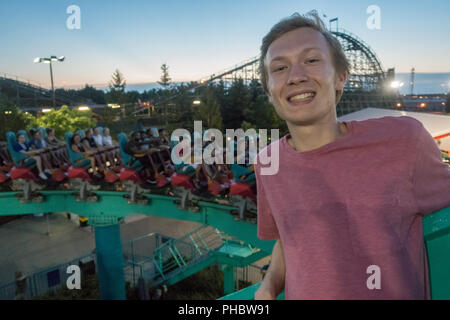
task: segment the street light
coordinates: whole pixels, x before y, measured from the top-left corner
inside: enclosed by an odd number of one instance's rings
[[[53,106],[54,108],[56,104],[55,99],[55,94],[53,78],[52,65],[52,61],[56,61],[63,62],[65,58],[64,56],[59,57],[59,58],[55,56],[51,56],[50,58],[40,58],[38,57],[34,59],[34,63],[45,63],[50,65],[50,71],[52,90],[52,94]]]

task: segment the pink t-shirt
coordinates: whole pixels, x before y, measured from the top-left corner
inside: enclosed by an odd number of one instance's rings
[[[436,143],[420,122],[405,116],[345,122],[349,132],[339,139],[314,150],[299,153],[287,143],[286,136],[268,146],[268,155],[279,146],[279,172],[274,175],[261,175],[261,162],[255,165],[257,184],[258,210],[258,238],[265,240],[280,239],[284,250],[286,266],[285,299],[424,299],[428,297],[428,284],[421,217],[450,206],[450,170],[442,160],[441,154]],[[379,267],[380,289],[374,288],[366,283],[374,284],[374,271],[368,267],[374,265]]]

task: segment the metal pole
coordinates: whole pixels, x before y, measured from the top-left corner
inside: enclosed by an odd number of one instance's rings
[[[226,295],[231,293],[235,291],[235,286],[234,267],[231,265],[227,264],[223,264],[222,266],[222,270],[224,274],[224,294]]]
[[[48,215],[50,213],[46,213],[46,217],[47,229],[47,235],[50,236],[50,229]]]
[[[52,94],[53,106],[54,108],[56,104],[55,101],[55,94],[53,78],[52,66],[52,62],[50,58],[50,74],[51,78]]]

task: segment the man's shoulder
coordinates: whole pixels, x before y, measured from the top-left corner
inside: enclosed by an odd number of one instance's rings
[[[364,121],[357,121],[356,130],[360,135],[370,137],[370,140],[374,140],[372,138],[384,140],[386,139],[392,141],[398,140],[407,141],[415,141],[418,135],[421,131],[425,130],[421,122],[412,117],[406,116],[386,116],[386,117],[363,120]]]
[[[422,123],[416,119],[412,117],[406,116],[384,116],[386,117],[379,118],[369,119],[358,122],[360,127],[373,128],[378,129],[381,131],[388,130],[392,130],[396,131],[401,130],[410,130],[414,131],[419,129],[422,127]]]

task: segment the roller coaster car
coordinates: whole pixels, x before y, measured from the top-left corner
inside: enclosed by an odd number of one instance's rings
[[[48,186],[54,187],[61,184],[61,182],[65,180],[66,176],[65,171],[68,168],[64,168],[60,167],[62,168],[52,168],[51,173],[50,179],[44,183]],[[26,139],[26,143],[29,143],[29,139],[28,134],[25,130],[18,130],[19,133],[24,135]],[[52,152],[47,148],[47,150],[42,152],[44,152],[44,153],[48,152]],[[43,129],[45,128],[40,128],[41,132],[46,130]],[[20,153],[19,153],[18,154],[22,156],[24,155]],[[15,140],[15,136],[14,134],[14,138]]]
[[[13,161],[14,165],[9,172],[12,182],[10,186],[13,191],[23,191],[23,193],[20,197],[20,201],[23,202],[37,201],[38,202],[43,200],[43,196],[35,192],[41,190],[45,187],[45,184],[41,184],[33,170],[36,166],[34,159],[28,157],[28,156],[14,150],[13,146],[16,144],[16,135],[12,132],[7,132],[8,151]]]
[[[47,144],[47,149],[53,154],[57,157],[55,153],[62,152],[64,155],[62,160],[64,163],[65,158],[67,158],[68,160],[69,156],[67,150],[64,144],[54,146]],[[38,129],[41,131],[42,137],[45,142],[48,137],[48,135],[46,129],[47,128],[41,127]],[[66,164],[60,166],[60,169],[64,171],[68,171],[67,170],[70,165]]]
[[[202,173],[207,181],[208,187],[208,191],[211,196],[222,196],[226,195],[229,191],[230,185],[230,180],[226,171],[220,170],[218,166],[214,165],[202,164]]]
[[[1,188],[5,185],[6,185],[10,178],[9,174],[6,172],[0,170],[0,188]]]
[[[120,170],[120,180],[124,191],[130,193],[125,197],[128,199],[128,203],[139,203],[144,204],[148,202],[148,198],[142,195],[145,193],[149,193],[167,185],[167,179],[162,175],[157,175],[157,180],[155,185],[151,185],[146,182],[147,178],[141,164],[138,159],[129,154],[125,151],[128,141],[128,139],[125,133],[121,133],[118,135],[120,154],[125,167]]]
[[[243,165],[237,164],[232,164],[231,166],[234,178],[231,183],[229,196],[230,202],[234,205],[238,206],[239,210],[239,219],[245,219],[245,212],[255,213],[249,217],[254,220],[254,214],[256,214],[257,209],[256,204],[256,180],[255,173],[249,168]]]
[[[173,195],[182,198],[178,201],[175,201],[180,209],[184,210],[188,210],[197,212],[200,208],[191,201],[195,200],[199,200],[202,198],[194,193],[196,188],[193,182],[193,177],[195,173],[195,166],[193,166],[188,164],[183,163],[174,165],[175,171],[171,176],[170,183],[172,187]]]
[[[90,167],[90,160],[85,158],[80,154],[75,153],[71,148],[70,141],[72,137],[72,133],[68,131],[65,135],[65,139],[68,155],[69,153],[69,158],[72,164],[68,169],[69,187],[74,190],[78,191],[77,201],[90,201],[94,202],[98,200],[97,194],[90,192],[100,189],[101,186],[97,183],[98,181],[91,176],[88,171]]]
[[[9,172],[12,168],[14,165],[7,150],[7,143],[0,142],[0,188],[2,188],[6,186],[10,180],[10,176]]]

